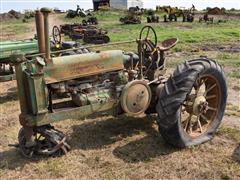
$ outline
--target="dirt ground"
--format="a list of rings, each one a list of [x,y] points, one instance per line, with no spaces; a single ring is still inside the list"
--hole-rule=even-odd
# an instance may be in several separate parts
[[[228,91],[228,97],[227,108],[220,128],[213,140],[204,144],[194,147],[183,149],[174,148],[165,143],[158,131],[154,116],[142,118],[131,118],[122,116],[117,118],[107,116],[94,119],[87,119],[82,121],[76,120],[67,120],[63,122],[54,124],[56,128],[67,134],[72,150],[65,156],[53,158],[50,157],[46,158],[41,157],[31,160],[22,157],[17,149],[8,145],[17,143],[17,134],[20,127],[18,120],[18,115],[20,114],[18,98],[17,94],[16,81],[0,83],[0,179],[54,179],[58,178],[65,179],[136,179],[240,179],[240,78],[227,77]],[[62,24],[61,20],[53,16],[49,24]],[[219,53],[219,49],[213,48],[204,50],[212,53]],[[232,71],[232,67],[225,66],[224,68],[226,75]],[[175,53],[168,55],[176,57],[184,55]],[[19,38],[30,38],[24,34]],[[169,71],[169,74],[173,71],[172,67]]]

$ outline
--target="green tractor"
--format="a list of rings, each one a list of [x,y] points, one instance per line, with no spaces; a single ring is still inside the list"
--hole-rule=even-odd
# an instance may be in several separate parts
[[[38,155],[59,155],[67,153],[70,149],[66,136],[61,132],[53,127],[52,123],[70,119],[84,119],[91,115],[107,115],[120,116],[125,114],[134,117],[157,114],[156,120],[161,134],[166,142],[177,147],[186,147],[201,144],[212,139],[222,120],[226,106],[227,92],[226,81],[221,66],[213,60],[206,58],[198,58],[179,65],[170,77],[166,73],[166,62],[165,53],[179,42],[177,38],[168,39],[159,43],[154,29],[150,26],[143,27],[136,42],[137,49],[136,53],[119,50],[110,50],[85,53],[74,53],[78,48],[71,49],[54,52],[50,51],[48,20],[49,9],[44,8],[40,10],[44,15],[44,28],[44,39],[38,33],[40,44],[44,44],[45,51],[42,55],[37,54],[30,58],[20,54],[12,57],[15,67],[21,113],[19,117],[21,127],[18,137],[20,150],[25,157],[32,157]],[[55,56],[55,53],[65,53],[72,52],[63,56]]]
[[[12,41],[0,42],[0,82],[10,81],[11,80],[15,79],[14,67],[13,66],[11,56],[14,54],[20,54],[18,53],[25,54],[30,54],[37,53],[38,51],[38,41],[35,39],[30,39],[32,40],[16,41]]]

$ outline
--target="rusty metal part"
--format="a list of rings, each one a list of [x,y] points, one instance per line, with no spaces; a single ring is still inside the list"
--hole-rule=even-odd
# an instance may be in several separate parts
[[[85,19],[83,24],[65,24],[60,26],[60,32],[68,36],[73,40],[77,40],[82,39],[85,43],[98,44],[108,43],[110,40],[109,36],[106,34],[108,33],[107,31],[92,25],[88,25],[87,22],[85,22]]]
[[[51,155],[57,156],[62,154],[66,154],[71,148],[70,147],[66,141],[66,137],[62,132],[55,129],[54,128],[54,127],[49,125],[45,125],[40,127],[32,128],[32,132],[31,137],[32,141],[30,145],[26,138],[25,129],[21,128],[19,132],[18,138],[19,142],[19,147],[22,154],[24,156],[28,158],[32,158],[33,156],[40,155],[44,155],[53,156]]]
[[[45,74],[45,80],[47,84],[54,83],[61,81],[63,81],[75,78],[84,77],[92,75],[96,75],[100,73],[104,73],[112,71],[122,70],[124,68],[123,65],[123,58],[122,51],[116,50],[114,51],[108,51],[96,53],[87,54],[83,54],[71,56],[58,57],[52,58],[52,64],[50,64],[46,67],[44,72]]]
[[[45,53],[46,48],[45,47],[44,31],[44,23],[43,14],[38,10],[36,11],[35,20],[37,33],[38,45],[39,49],[39,53]]]
[[[214,120],[216,117],[217,112],[220,100],[220,96],[219,91],[220,93],[220,87],[217,81],[214,77],[210,76],[204,76],[197,79],[196,84],[191,93],[187,98],[183,105],[184,107],[182,110],[182,125],[186,133],[190,136],[195,138],[205,133],[211,125],[211,124]]]
[[[193,111],[192,111],[194,115],[199,115],[201,113],[205,112],[205,108],[206,108],[208,104],[205,97],[203,96],[199,96],[194,100],[193,107]]]
[[[45,45],[45,51],[46,55],[45,57],[48,63],[49,61],[50,63],[50,42],[49,38],[50,40],[49,33],[49,23],[48,18],[49,14],[51,11],[50,9],[46,8],[42,8],[41,11],[43,13],[44,19],[44,29]]]
[[[144,44],[143,40],[138,40],[138,47],[139,61],[139,68],[140,70],[138,75],[138,79],[141,79],[139,80],[143,79],[143,61],[144,53],[143,48]]]
[[[133,81],[128,83],[124,88],[122,92],[120,100],[121,102],[121,106],[124,111],[125,112],[129,115],[135,116],[144,113],[148,107],[151,101],[151,90],[146,81],[140,80],[135,80]]]
[[[161,51],[166,51],[175,46],[178,42],[178,38],[169,38],[171,39],[167,39],[163,41],[159,44],[158,44],[157,48]]]
[[[61,34],[60,29],[56,26],[54,26],[52,30],[52,33],[53,39],[56,44],[60,44],[61,42]]]

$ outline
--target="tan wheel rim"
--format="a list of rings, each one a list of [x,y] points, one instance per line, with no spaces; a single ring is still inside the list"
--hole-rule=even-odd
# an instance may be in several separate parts
[[[190,137],[195,138],[200,136],[208,131],[212,124],[212,123],[216,118],[216,116],[218,112],[220,100],[220,87],[218,82],[216,78],[210,75],[206,75],[198,78],[195,83],[193,88],[192,88],[191,92],[186,98],[186,99],[182,105],[181,110],[181,121],[182,127],[184,130]]]

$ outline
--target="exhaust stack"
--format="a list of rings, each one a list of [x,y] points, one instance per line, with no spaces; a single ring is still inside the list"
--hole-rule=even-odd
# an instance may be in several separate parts
[[[44,19],[44,29],[45,45],[45,51],[46,55],[45,56],[47,63],[51,61],[50,52],[50,44],[49,29],[49,23],[48,18],[49,14],[51,11],[50,9],[46,8],[42,8],[41,11],[43,15]]]
[[[44,24],[43,15],[38,9],[36,12],[35,19],[36,27],[37,35],[38,43],[39,53],[43,53],[44,54],[43,57],[45,57],[45,46],[44,31]]]

